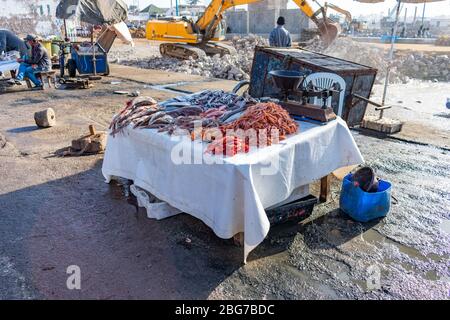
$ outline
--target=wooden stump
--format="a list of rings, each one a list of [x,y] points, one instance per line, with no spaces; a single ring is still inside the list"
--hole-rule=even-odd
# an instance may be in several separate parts
[[[44,128],[52,127],[52,126],[56,125],[56,117],[55,112],[52,108],[48,108],[48,109],[41,111],[35,113],[34,116],[35,121],[37,126]]]
[[[92,124],[89,127],[90,134],[88,135],[72,141],[72,149],[76,152],[81,154],[86,153],[97,153],[105,151],[107,142],[107,133],[103,131],[97,132]]]

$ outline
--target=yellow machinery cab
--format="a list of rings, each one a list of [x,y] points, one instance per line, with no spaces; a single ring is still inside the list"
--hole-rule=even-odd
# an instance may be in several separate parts
[[[155,20],[151,20],[147,22],[146,29],[146,37],[148,40],[152,40],[174,42],[197,43],[200,41],[199,37],[193,30],[192,26],[189,22],[181,20],[179,21]]]

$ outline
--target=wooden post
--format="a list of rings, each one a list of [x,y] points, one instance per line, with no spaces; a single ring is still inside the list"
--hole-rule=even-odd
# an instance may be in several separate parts
[[[91,135],[95,135],[96,133],[95,127],[93,125],[89,125],[89,130]]]
[[[328,198],[329,190],[330,189],[329,182],[329,174],[321,179],[320,193],[319,200],[322,203],[327,202]]]

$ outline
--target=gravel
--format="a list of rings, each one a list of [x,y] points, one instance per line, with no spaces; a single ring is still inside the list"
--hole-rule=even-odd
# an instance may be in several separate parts
[[[232,39],[232,45],[236,48],[237,54],[227,55],[220,57],[220,55],[209,56],[198,59],[180,60],[172,58],[166,58],[159,55],[154,55],[148,58],[123,59],[122,57],[128,57],[132,56],[132,52],[116,53],[112,58],[112,62],[117,62],[121,64],[148,69],[158,69],[196,75],[232,80],[240,80],[249,79],[249,75],[252,65],[254,48],[258,45],[268,45],[267,39],[254,35],[250,35],[245,37],[239,37],[237,36]]]

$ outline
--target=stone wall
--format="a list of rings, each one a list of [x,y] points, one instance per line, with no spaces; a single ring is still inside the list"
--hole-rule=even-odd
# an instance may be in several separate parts
[[[58,0],[0,0],[0,28],[8,29],[20,35],[35,33],[44,36],[55,34],[59,32],[59,27],[55,17]]]
[[[268,9],[270,10],[250,11],[229,11],[225,13],[227,24],[231,33],[236,34],[268,34],[274,27],[277,19],[279,15],[284,16],[286,20],[286,27],[290,33],[298,35],[302,33],[302,30],[307,29],[309,25],[309,18],[304,15],[299,9],[282,9],[278,10]],[[249,17],[249,30],[247,30],[247,17]]]

